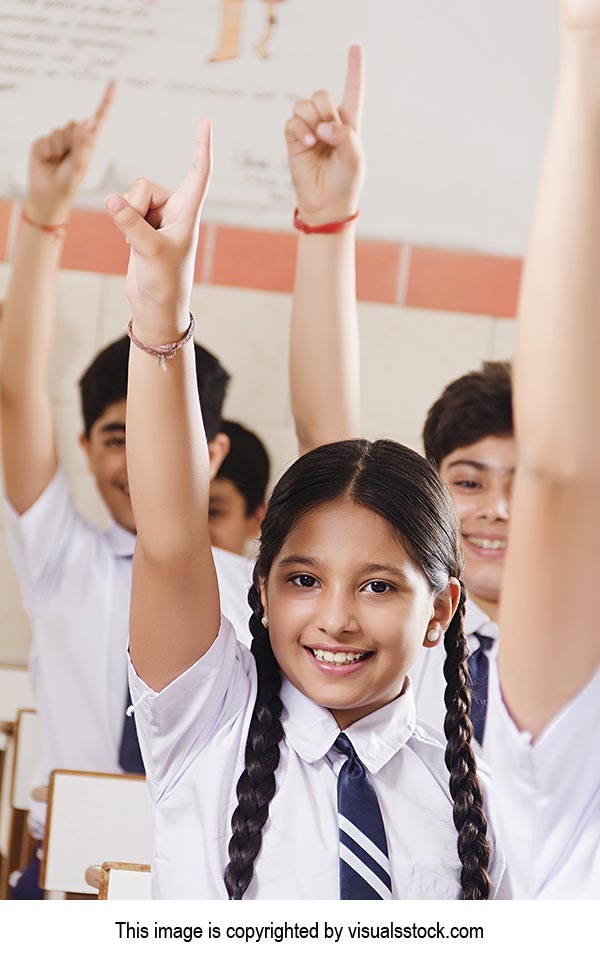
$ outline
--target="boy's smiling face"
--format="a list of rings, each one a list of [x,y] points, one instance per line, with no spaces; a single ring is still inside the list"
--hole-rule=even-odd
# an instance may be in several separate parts
[[[87,456],[89,468],[95,479],[101,496],[113,519],[122,527],[135,534],[135,526],[128,484],[125,442],[126,399],[122,399],[107,406],[98,420],[92,425],[89,438],[82,436],[80,442]]]
[[[487,606],[496,606],[499,601],[504,564],[509,534],[510,506],[513,482],[517,461],[517,448],[514,436],[487,436],[472,444],[453,451],[442,460],[439,468],[441,477],[447,485],[455,503],[460,522],[465,562],[463,579],[470,595]]]

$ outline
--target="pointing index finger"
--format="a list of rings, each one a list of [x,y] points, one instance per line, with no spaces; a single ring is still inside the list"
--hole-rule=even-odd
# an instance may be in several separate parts
[[[208,185],[212,163],[212,121],[206,117],[199,121],[191,165],[178,192],[184,198],[189,214],[195,217],[202,205]]]
[[[116,82],[111,80],[106,87],[101,101],[96,111],[89,120],[94,133],[98,133],[104,124],[108,116],[116,95]]]
[[[361,122],[364,88],[364,65],[363,50],[361,44],[352,44],[349,49],[347,71],[340,114],[344,123],[352,126],[355,130],[359,130]]]

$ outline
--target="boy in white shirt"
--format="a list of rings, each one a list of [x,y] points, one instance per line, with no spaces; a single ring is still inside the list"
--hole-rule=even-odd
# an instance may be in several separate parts
[[[113,92],[109,87],[97,113],[88,121],[71,124],[34,143],[29,159],[29,192],[25,201],[3,321],[0,373],[3,471],[5,484],[7,541],[33,628],[31,671],[42,726],[43,764],[37,784],[46,784],[52,768],[68,768],[106,772],[143,771],[132,718],[126,720],[127,692],[126,650],[132,558],[135,541],[135,527],[127,481],[125,454],[125,423],[129,346],[127,336],[109,346],[93,362],[80,383],[85,427],[80,440],[101,495],[113,521],[104,533],[85,521],[76,510],[57,458],[52,408],[46,381],[55,319],[55,290],[62,246],[71,203],[88,166],[97,136],[110,108]],[[228,376],[215,357],[196,345],[196,365],[203,401],[209,412],[205,423],[211,454],[211,470],[215,474],[228,450],[228,438],[220,432],[221,412]],[[227,613],[246,639],[249,610],[244,602],[251,577],[246,560],[217,549],[214,554]],[[13,898],[41,898],[37,882],[39,864],[36,858],[13,891]],[[44,838],[45,805],[33,805],[29,828],[36,839]]]
[[[504,563],[508,544],[511,493],[517,457],[513,426],[511,368],[507,362],[485,362],[480,370],[472,372],[450,383],[428,412],[423,434],[425,455],[436,467],[451,493],[459,515],[465,564],[463,578],[468,591],[465,628],[471,655],[469,661],[472,696],[471,717],[477,742],[482,745],[486,722],[489,662],[497,655],[499,633],[497,623]],[[445,680],[443,675],[444,647],[440,645],[422,650],[411,672],[419,718],[439,729],[443,729]]]

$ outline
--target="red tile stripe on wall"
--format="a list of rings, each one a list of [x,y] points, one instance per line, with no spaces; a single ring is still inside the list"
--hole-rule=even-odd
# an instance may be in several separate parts
[[[357,246],[357,287],[359,300],[392,304],[398,303],[417,308],[505,317],[515,317],[521,270],[521,259],[492,255],[431,248],[377,240],[359,239]],[[293,232],[258,231],[208,223],[201,231],[195,279],[213,284],[288,293],[292,291],[297,237]],[[61,266],[69,269],[117,275],[126,273],[128,260],[127,246],[107,215],[101,212],[79,210],[72,213]],[[12,204],[0,200],[0,260],[7,260]]]

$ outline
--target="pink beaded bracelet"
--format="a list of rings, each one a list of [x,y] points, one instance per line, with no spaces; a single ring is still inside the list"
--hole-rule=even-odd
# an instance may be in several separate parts
[[[129,322],[127,332],[130,339],[136,347],[158,358],[161,369],[166,371],[166,361],[173,358],[179,349],[183,347],[192,337],[195,329],[195,321],[193,316],[190,311],[190,323],[186,331],[179,340],[162,345],[154,346],[146,344],[137,338],[133,332],[133,318]]]

